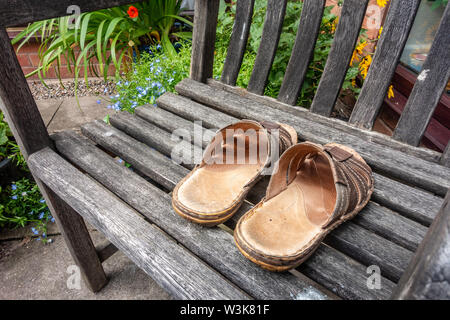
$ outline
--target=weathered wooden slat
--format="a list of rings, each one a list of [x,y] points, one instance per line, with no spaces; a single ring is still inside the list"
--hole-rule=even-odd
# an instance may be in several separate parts
[[[63,159],[48,147],[31,155],[28,163],[33,171],[41,180],[69,205],[100,231],[118,248],[158,283],[176,298],[185,299],[248,299],[247,295],[230,283],[226,279],[195,256],[179,245],[163,231],[147,222],[138,213],[93,180],[82,173]]]
[[[311,106],[311,111],[326,116],[330,116],[337,99],[349,65],[355,45],[357,41],[362,22],[364,18],[368,2],[368,0],[345,0],[341,12],[338,26],[335,33],[333,43],[317,90]]]
[[[338,254],[340,253],[326,245],[321,245],[313,255],[309,258],[308,263],[304,263],[298,268],[300,272],[306,274],[314,280],[322,284],[326,287],[331,288],[332,292],[340,296],[344,295],[348,299],[359,299],[368,291],[374,294],[378,294],[383,296],[388,292],[393,289],[394,284],[389,280],[385,278],[381,277],[381,288],[377,290],[368,289],[367,283],[367,279],[369,275],[365,266],[357,263],[352,259],[344,255]],[[330,263],[336,267],[336,272],[332,275],[323,271]],[[339,279],[339,285],[334,286],[336,279]],[[347,285],[351,284],[350,289]]]
[[[379,266],[383,276],[393,281],[397,282],[400,278],[407,266],[413,255],[411,251],[405,249],[383,238],[373,234],[373,233],[351,222],[347,222],[335,230],[326,237],[324,242],[334,248],[344,253],[354,259],[361,262],[365,265],[375,265]]]
[[[194,25],[192,47],[192,54],[190,70],[190,77],[195,80],[202,82],[204,82],[212,76],[214,57],[214,53],[217,21],[219,5],[219,0],[195,0],[195,8]]]
[[[222,128],[227,125],[238,121],[238,118],[222,113],[219,118],[214,112],[211,112],[211,108],[179,95],[168,92],[157,98],[157,105],[171,112],[191,121],[202,121],[202,125],[208,128]]]
[[[335,279],[333,282],[331,279],[335,273],[336,270],[334,270],[335,266],[331,265],[323,269],[326,275],[321,275],[327,279],[328,279],[329,283],[333,283],[334,286],[338,286],[342,284],[340,279]],[[359,287],[365,284],[363,283],[356,284],[350,283],[346,283],[347,289],[349,292],[344,291],[342,294],[345,299],[354,295],[350,292],[355,285],[357,287],[357,291],[364,290]],[[111,142],[110,140],[106,142],[109,144],[102,144],[102,146],[109,150],[114,149],[121,149],[122,142]],[[384,298],[387,292],[380,292],[372,294],[372,292],[366,292],[364,295],[366,299]],[[394,244],[394,250],[390,252],[390,254],[400,252],[399,255],[400,259],[405,256],[403,255],[404,251],[400,249],[398,251]],[[245,212],[252,207],[247,203],[239,211],[242,216]],[[129,162],[133,161],[132,157],[133,155],[128,156],[124,153],[124,159]],[[343,259],[346,259],[342,253],[332,253],[336,256],[342,255]],[[96,141],[96,134],[91,134],[90,137]],[[393,257],[391,258],[387,258],[387,261],[392,261],[398,258]],[[383,266],[387,266],[390,270],[392,268],[384,261]],[[109,147],[114,144],[117,144],[117,146],[111,148]],[[360,265],[357,261],[352,262],[356,265]],[[181,180],[184,175],[180,175],[179,179]],[[376,261],[382,261],[385,259],[381,258]],[[114,174],[109,172],[108,177]],[[148,160],[146,165],[151,165]],[[392,245],[388,248],[392,248],[393,244]],[[122,182],[122,189],[124,184]],[[161,166],[157,165],[156,168]],[[74,153],[75,155],[80,153]],[[406,261],[402,263],[408,263]],[[87,163],[92,163],[91,161]],[[371,241],[369,240],[365,239],[367,241]],[[79,160],[76,161],[79,163]],[[203,232],[205,232],[203,228]],[[352,272],[356,272],[355,270]],[[86,168],[83,169],[87,170]],[[138,210],[141,211],[141,209]],[[391,290],[391,288],[388,289]]]
[[[219,228],[205,228],[199,225],[188,222],[177,215],[172,209],[170,196],[150,184],[138,175],[114,162],[109,156],[73,132],[66,132],[59,135],[56,145],[61,153],[75,163],[126,202],[164,230],[190,250],[214,267],[240,287],[253,296],[260,299],[291,299],[297,296],[305,297],[301,295],[309,285],[290,273],[272,273],[261,269],[243,257],[234,245],[232,235]],[[326,298],[323,293],[318,290],[311,288],[319,297]]]
[[[183,140],[176,141],[174,137],[175,135],[167,132],[155,126],[140,118],[138,118],[127,113],[121,113],[110,118],[110,121],[113,126],[126,133],[149,146],[163,153],[168,157],[175,161],[174,155],[179,155],[179,151],[183,156],[181,163],[187,168],[192,169],[196,163],[200,163],[202,156],[202,149],[195,145],[191,145],[191,142],[184,139],[192,135],[191,131],[183,130],[184,135],[182,137]],[[118,134],[123,134],[119,130]]]
[[[88,12],[112,7],[134,3],[142,1],[143,0],[98,0],[94,1],[88,0],[60,0],[56,1],[52,0],[0,0],[0,26],[4,26],[8,27],[25,25],[32,22],[69,15],[74,13],[72,12],[67,12],[69,7],[75,5],[81,9],[81,12]]]
[[[110,150],[130,163],[134,167],[154,180],[167,188],[172,188],[177,183],[179,174],[185,174],[186,170],[179,166],[175,166],[172,162],[168,161],[168,163],[159,167],[157,165],[165,162],[169,159],[149,147],[143,143],[131,138],[115,128],[107,125],[101,121],[96,121],[82,125],[82,133],[91,138],[95,134],[95,141],[102,146],[108,146]],[[116,141],[122,142],[122,149],[113,149]],[[146,166],[145,163],[150,164],[151,162],[154,166]],[[164,177],[160,176],[160,172],[164,172]],[[123,157],[128,154],[127,158]]]
[[[423,188],[441,195],[445,194],[450,185],[450,169],[434,163],[415,158],[398,151],[386,148],[378,144],[369,142],[359,137],[353,136],[329,126],[324,125],[299,117],[293,117],[290,113],[264,106],[255,101],[189,79],[185,79],[176,86],[177,91],[183,95],[210,106],[223,112],[239,118],[247,118],[261,121],[266,120],[283,122],[296,128],[298,134],[301,139],[319,143],[337,142],[350,146],[360,153],[374,170]]]
[[[381,37],[377,44],[377,48],[366,79],[354,109],[349,120],[350,123],[358,127],[366,129],[371,129],[378,114],[384,99],[397,65],[407,39],[417,11],[420,0],[398,0],[391,3],[389,9],[387,19],[384,25]]]
[[[315,45],[318,35],[321,21],[325,4],[325,0],[306,0],[304,2],[297,34],[295,42],[282,85],[278,96],[278,100],[292,105],[296,104],[310,61],[313,55]]]
[[[264,25],[260,44],[251,76],[249,81],[248,88],[249,91],[257,94],[263,94],[275,55],[281,33],[287,4],[287,0],[268,0]]]
[[[375,187],[372,196],[372,200],[397,212],[406,217],[414,220],[428,227],[433,221],[443,202],[443,198],[434,195],[424,191],[401,183],[378,174],[374,172]]]
[[[9,38],[5,29],[0,27],[0,73],[2,76],[0,78],[0,106],[5,115],[8,122],[26,160],[29,155],[47,146],[51,146],[51,142],[48,136],[47,130],[43,121],[23,73]],[[10,1],[1,1],[2,5],[6,5],[11,6]],[[4,11],[0,10],[2,16]]]
[[[447,144],[446,149],[444,151],[441,156],[440,163],[445,166],[448,167],[450,167],[450,142],[448,143]]]
[[[278,109],[303,118],[332,127],[359,137],[368,141],[380,144],[392,149],[398,150],[410,155],[429,161],[439,163],[442,154],[431,149],[415,147],[395,140],[381,133],[374,131],[369,131],[358,128],[348,124],[348,123],[339,119],[325,117],[311,112],[307,109],[300,106],[292,106],[281,102],[270,97],[257,95],[238,87],[230,86],[212,79],[208,79],[207,83],[213,87],[225,90],[243,97],[248,98],[263,104],[272,108]]]
[[[182,118],[164,109],[151,106],[144,106],[136,109],[135,114],[141,118],[169,132],[177,132],[181,130],[185,130],[185,132],[189,134],[190,142],[200,147],[206,147],[211,139],[206,139],[215,135],[215,132],[204,128],[202,123],[198,122],[196,130],[193,122]]]
[[[449,273],[450,259],[450,192],[449,192],[439,213],[428,231],[426,236],[404,274],[393,295],[393,298],[400,299],[416,299],[420,300],[427,299],[438,300],[436,299],[450,300],[450,273]]]
[[[392,209],[411,219],[419,222],[426,226],[430,225],[434,217],[439,210],[443,199],[433,195],[428,192],[406,185],[402,183],[385,177],[379,174],[375,173],[375,188],[372,199],[382,205]],[[167,93],[159,98],[157,102],[160,107],[170,110],[186,119],[195,120],[205,117],[212,119],[202,123],[213,128],[213,124],[223,127],[240,119],[232,117],[218,111],[210,108],[178,95]],[[168,128],[171,124],[160,118],[159,126]],[[150,108],[148,117],[150,120],[152,108]],[[189,129],[188,125],[183,126]],[[255,189],[259,184],[252,188]]]
[[[235,85],[237,80],[247,43],[252,19],[254,3],[255,0],[238,0],[236,6],[236,14],[232,33],[229,45],[227,51],[227,55],[221,77],[221,81],[230,85]]]
[[[374,229],[376,233],[382,230],[384,237],[391,238],[400,243],[398,245],[383,239],[357,226],[346,234],[346,238],[334,237],[335,241],[340,243],[340,247],[348,249],[343,252],[353,257],[360,257],[362,262],[372,264],[379,264],[390,278],[396,281],[400,276],[401,266],[405,267],[411,257],[411,253],[399,246],[402,245],[413,250],[417,247],[426,231],[425,228],[395,214],[386,209],[385,211],[377,209],[373,214],[370,209],[365,209],[360,213],[366,216],[363,223],[369,230]],[[125,132],[137,138],[145,136],[146,127],[135,123],[135,128],[131,130],[128,127],[133,125],[133,117],[130,115],[130,122],[125,126],[121,125]],[[267,185],[258,184],[251,190],[247,199],[256,204],[265,194]],[[347,243],[350,237],[358,238],[356,242],[361,248],[360,253],[351,249]],[[159,142],[155,145],[160,145],[167,141],[167,137],[161,136]],[[395,263],[399,258],[403,261],[395,267]],[[156,110],[153,108],[147,108],[150,112]],[[414,228],[414,232],[402,232],[406,230],[409,231]],[[245,211],[240,211],[243,215],[249,208],[248,206]],[[237,213],[233,219],[240,217]],[[379,239],[383,243],[376,243]],[[117,145],[113,150],[118,150]],[[355,234],[351,235],[355,228]],[[378,247],[378,250],[371,250]],[[371,255],[366,254],[372,251]],[[183,176],[178,177],[181,180]],[[400,230],[399,234],[395,233]],[[164,175],[163,171],[160,175]]]
[[[413,145],[418,146],[429,123],[442,94],[446,88],[450,75],[450,43],[449,39],[450,21],[450,5],[447,4],[438,30],[436,34],[426,60],[419,75],[395,129],[393,135],[394,139]]]

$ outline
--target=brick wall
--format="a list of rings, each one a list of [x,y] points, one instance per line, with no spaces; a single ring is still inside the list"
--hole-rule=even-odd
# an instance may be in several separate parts
[[[20,64],[25,75],[32,72],[38,68],[39,64],[39,58],[38,54],[40,42],[36,40],[33,40],[22,46],[18,51],[18,44],[14,45],[15,51]],[[74,73],[69,71],[67,67],[67,63],[66,59],[62,56],[61,62],[60,75],[62,79],[74,79]],[[54,67],[51,67],[46,74],[46,79],[58,79],[56,71]],[[115,72],[114,66],[111,66],[108,74],[112,76]],[[39,79],[37,74],[27,78],[33,80]],[[84,67],[80,70],[79,77],[84,77]],[[94,63],[94,67],[99,71],[98,64],[95,59]],[[88,70],[89,77],[93,77],[96,75]]]

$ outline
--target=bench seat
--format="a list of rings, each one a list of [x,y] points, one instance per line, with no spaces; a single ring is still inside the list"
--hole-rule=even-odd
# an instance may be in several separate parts
[[[167,92],[157,100],[158,107],[144,106],[137,109],[135,115],[123,112],[111,117],[109,125],[102,121],[93,121],[82,126],[82,134],[71,131],[57,133],[53,137],[58,154],[47,148],[30,156],[30,165],[34,173],[82,216],[104,233],[114,246],[121,250],[175,297],[184,298],[329,299],[385,299],[389,298],[443,202],[440,183],[448,183],[448,169],[440,165],[430,157],[428,161],[410,156],[405,157],[401,151],[373,141],[361,145],[359,137],[348,132],[340,133],[331,125],[319,127],[300,112],[290,112],[253,98],[241,89],[221,87],[212,81],[205,85],[186,78],[177,87],[179,95]],[[295,271],[283,273],[274,273],[263,270],[243,257],[234,245],[232,231],[238,219],[264,196],[268,179],[263,179],[252,189],[243,205],[234,217],[219,227],[207,228],[189,222],[181,218],[172,210],[170,191],[193,168],[192,164],[177,164],[170,160],[171,151],[179,142],[172,139],[172,131],[182,128],[193,137],[195,120],[202,120],[205,136],[210,136],[215,130],[241,118],[282,121],[295,127],[301,139],[322,143],[329,141],[343,142],[360,152],[375,170],[375,190],[371,201],[354,219],[342,225],[328,235],[315,253]],[[381,269],[381,290],[369,289],[367,285],[367,266],[376,265]],[[192,140],[192,144],[184,141],[181,147],[198,153],[208,143],[207,139],[199,141]],[[396,165],[399,173],[395,180],[384,175],[392,172]],[[131,164],[131,169],[117,162],[116,156]],[[429,165],[439,168],[439,174],[432,174]],[[423,188],[412,187],[414,181]]]

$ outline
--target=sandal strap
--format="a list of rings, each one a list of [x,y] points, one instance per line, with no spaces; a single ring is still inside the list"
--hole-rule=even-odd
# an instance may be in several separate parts
[[[334,145],[328,146],[324,146],[308,142],[304,142],[296,145],[288,149],[281,157],[268,185],[265,201],[270,199],[287,189],[288,185],[293,182],[304,161],[320,154],[324,156],[329,162],[335,184],[336,192],[336,204],[334,209],[330,216],[324,224],[323,228],[328,226],[346,214],[352,211],[365,200],[371,180],[371,170],[369,166],[359,160],[351,153]]]
[[[227,130],[237,130],[245,128],[250,125],[256,128],[264,131],[267,135],[259,135],[259,139],[258,144],[267,144],[267,149],[261,147],[257,150],[259,158],[266,158],[264,165],[265,168],[272,162],[278,160],[279,156],[288,148],[294,144],[293,139],[287,130],[286,130],[278,123],[266,121],[260,122],[245,119],[219,129],[204,153],[201,166],[218,157],[224,157],[229,148],[234,148],[233,152],[236,157],[238,148],[243,144],[245,149],[245,140],[246,135],[235,134],[231,137],[227,137]],[[277,156],[275,150],[272,150],[272,145],[277,141],[279,146],[278,154]],[[231,145],[227,140],[227,138],[233,138],[233,142]],[[262,156],[259,152],[263,152]]]

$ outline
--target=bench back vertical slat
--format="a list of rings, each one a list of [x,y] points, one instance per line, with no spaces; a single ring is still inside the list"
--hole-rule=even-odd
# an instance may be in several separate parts
[[[221,77],[221,82],[234,86],[236,83],[245,52],[251,25],[254,5],[255,0],[238,0],[236,7],[236,15],[232,33],[229,46],[227,51],[227,55]]]
[[[388,12],[388,16],[371,65],[369,71],[354,109],[351,115],[349,122],[358,127],[368,129],[372,129],[375,119],[378,114],[382,104],[406,42],[417,11],[420,0],[398,0],[392,2]]]
[[[195,8],[194,25],[192,45],[192,53],[190,75],[191,79],[201,82],[205,82],[208,78],[212,77],[213,70],[214,54],[217,20],[220,1],[218,0],[195,0]]]
[[[446,147],[441,157],[440,162],[443,165],[447,167],[450,167],[450,142],[448,142]]]
[[[45,125],[43,121],[16,56],[5,28],[0,27],[0,84],[1,108],[5,115],[12,130],[16,140],[19,145],[23,155],[27,159],[29,155],[48,146],[52,145]]]
[[[410,144],[414,146],[418,146],[429,123],[442,94],[446,87],[450,74],[450,39],[449,35],[450,29],[450,4],[447,4],[444,14],[430,50],[405,107],[402,113],[393,135],[394,139]]]
[[[280,37],[284,20],[285,12],[286,12],[287,0],[268,0],[266,15],[260,44],[252,73],[247,90],[253,93],[261,95],[263,94],[265,87],[273,62]]]
[[[317,90],[311,106],[311,111],[325,116],[330,116],[346,75],[359,34],[369,0],[345,0],[342,8],[341,15],[338,26],[336,30],[332,46]]]
[[[313,55],[315,45],[318,35],[321,21],[325,4],[325,0],[305,0],[303,6],[300,22],[295,42],[282,85],[278,96],[278,100],[285,103],[293,105],[296,103],[299,94],[308,68],[309,63]]]

